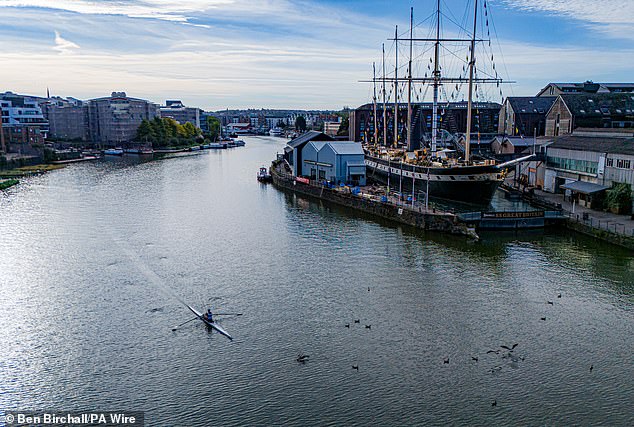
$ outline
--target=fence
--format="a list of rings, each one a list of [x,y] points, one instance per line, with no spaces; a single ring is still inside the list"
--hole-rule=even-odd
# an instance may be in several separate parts
[[[630,228],[626,224],[613,220],[603,219],[599,219],[591,217],[586,213],[574,213],[567,211],[563,211],[563,214],[567,216],[570,220],[590,227],[596,229],[601,230],[618,235],[628,237],[634,237],[634,227]]]

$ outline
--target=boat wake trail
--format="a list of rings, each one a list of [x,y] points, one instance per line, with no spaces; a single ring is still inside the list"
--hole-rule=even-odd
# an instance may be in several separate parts
[[[176,294],[173,290],[169,288],[163,280],[151,269],[147,265],[131,247],[128,242],[114,236],[111,236],[112,241],[118,246],[122,253],[126,255],[127,257],[145,277],[149,282],[169,296],[173,297],[187,307],[187,303]]]

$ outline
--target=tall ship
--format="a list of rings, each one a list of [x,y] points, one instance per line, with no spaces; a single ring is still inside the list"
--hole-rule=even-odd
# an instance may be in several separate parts
[[[414,198],[437,198],[488,206],[498,186],[503,182],[507,168],[531,156],[499,164],[495,159],[471,154],[472,137],[480,138],[478,116],[474,124],[474,110],[483,97],[482,85],[492,85],[499,89],[500,85],[511,82],[502,80],[496,71],[489,27],[490,12],[486,1],[480,4],[475,0],[472,14],[465,13],[463,24],[450,36],[441,36],[442,18],[451,15],[441,11],[441,1],[437,0],[435,13],[425,20],[432,22],[433,38],[414,38],[413,8],[411,9],[409,35],[401,38],[396,27],[393,47],[395,55],[393,74],[386,74],[385,45],[383,49],[382,74],[378,77],[373,63],[373,108],[364,133],[365,160],[368,178],[387,185],[389,190],[411,193]],[[448,116],[445,112],[462,93],[466,83],[467,102],[453,104],[463,104],[466,111],[466,127],[463,135],[443,129],[440,121]],[[419,104],[414,104],[413,97],[425,96],[430,88],[433,98],[430,117],[426,117]],[[476,67],[476,44],[484,43],[484,51],[493,64],[492,68]],[[398,61],[399,43],[408,43],[409,56],[404,77]],[[424,43],[424,50],[416,55],[418,72],[426,71],[423,76],[413,76],[414,43]],[[406,109],[399,105],[399,93],[406,93]],[[384,99],[378,103],[376,92],[378,82]],[[479,39],[476,33],[478,28],[486,28],[485,37]],[[459,64],[445,63],[447,57]],[[388,101],[388,86],[393,99]],[[456,76],[444,75],[456,71]]]

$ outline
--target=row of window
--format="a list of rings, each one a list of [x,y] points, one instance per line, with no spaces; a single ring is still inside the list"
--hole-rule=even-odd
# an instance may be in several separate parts
[[[563,158],[553,157],[548,156],[547,159],[547,165],[555,168],[574,171],[588,173],[593,174],[597,174],[598,163],[590,161],[584,160],[579,160]]]
[[[609,167],[613,167],[621,169],[631,169],[632,164],[631,160],[627,159],[621,159],[607,158],[606,161],[606,166]]]

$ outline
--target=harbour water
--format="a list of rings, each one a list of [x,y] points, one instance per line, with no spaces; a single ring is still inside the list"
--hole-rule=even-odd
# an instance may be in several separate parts
[[[24,181],[0,195],[0,343],[0,409],[101,410],[138,410],[146,412],[146,426],[262,425],[319,426],[384,425],[632,425],[634,394],[634,259],[629,252],[577,235],[551,231],[483,234],[481,242],[468,242],[464,237],[428,234],[375,220],[349,210],[281,192],[256,181],[256,171],[282,151],[284,139],[252,136],[244,148],[210,151],[148,163],[129,156],[75,165]],[[192,317],[178,297],[197,307],[244,314],[225,317],[220,324],[236,338],[232,342],[196,321],[171,329]],[[304,365],[295,360],[299,353],[311,355]],[[511,353],[499,347],[517,345]]]

